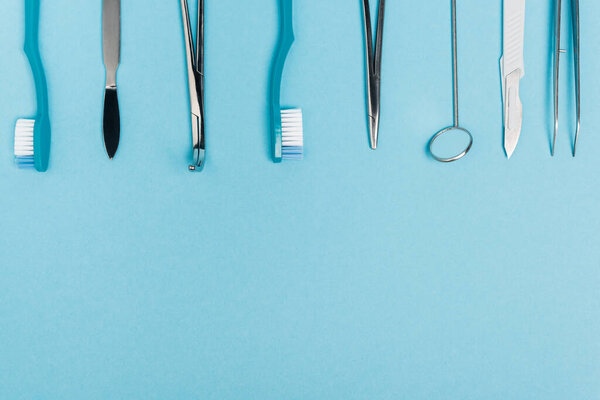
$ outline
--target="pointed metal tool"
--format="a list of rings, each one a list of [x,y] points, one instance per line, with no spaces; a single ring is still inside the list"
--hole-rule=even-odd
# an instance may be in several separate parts
[[[188,4],[187,0],[180,0],[185,40],[186,57],[191,113],[192,139],[192,144],[193,162],[189,165],[188,170],[195,172],[200,172],[204,168],[205,160],[205,130],[204,107],[204,0],[198,0],[198,8],[196,40],[194,47],[194,42]]]
[[[117,71],[120,60],[120,37],[121,33],[120,8],[120,0],[103,0],[103,56],[106,69],[106,80],[103,123],[104,145],[109,158],[113,159],[118,149],[120,138],[120,119],[119,106],[117,92]]]
[[[503,92],[504,114],[504,147],[508,158],[510,159],[517,145],[521,133],[523,113],[523,107],[520,98],[519,88],[520,82],[524,75],[524,37],[525,15],[525,0],[504,0],[503,47],[503,55],[501,59],[502,88]]]
[[[576,154],[578,141],[580,130],[581,102],[580,83],[580,33],[579,10],[579,0],[570,0],[572,9],[572,28],[574,61],[576,101],[576,123],[575,136],[572,149],[573,158]],[[562,1],[556,0],[555,21],[554,77],[554,130],[551,153],[553,157],[555,153],[556,138],[559,126],[559,76],[560,54],[566,52],[561,46],[561,23]]]
[[[366,49],[367,66],[368,76],[367,84],[368,96],[368,107],[369,133],[370,145],[373,150],[377,148],[379,129],[380,114],[381,82],[381,68],[383,41],[384,15],[385,13],[385,0],[379,0],[375,44],[373,48],[373,35],[369,0],[363,0],[363,9]]]

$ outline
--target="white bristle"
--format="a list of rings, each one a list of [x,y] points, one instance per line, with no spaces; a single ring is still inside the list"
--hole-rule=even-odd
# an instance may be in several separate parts
[[[303,157],[303,124],[302,109],[287,109],[285,110],[281,110],[282,128],[282,158],[286,160],[301,160]]]
[[[34,167],[34,130],[35,120],[29,119],[19,119],[16,124],[15,133],[14,148],[15,162],[19,168],[28,169]]]

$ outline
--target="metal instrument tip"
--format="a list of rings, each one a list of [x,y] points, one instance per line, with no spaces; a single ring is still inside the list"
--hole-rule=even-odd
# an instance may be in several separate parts
[[[512,158],[511,157],[514,153],[516,149],[518,143],[519,137],[519,132],[512,131],[508,130],[505,134],[505,141],[504,148],[508,159]]]

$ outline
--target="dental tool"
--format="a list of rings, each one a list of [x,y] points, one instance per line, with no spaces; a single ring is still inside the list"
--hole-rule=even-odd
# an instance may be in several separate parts
[[[576,102],[576,121],[575,136],[572,149],[572,156],[576,156],[577,147],[580,130],[581,102],[580,83],[580,34],[579,11],[579,0],[567,0],[571,2],[572,12],[572,32],[574,60],[574,71]],[[557,134],[559,126],[559,77],[560,57],[561,53],[565,53],[567,51],[561,48],[561,22],[562,0],[556,0],[555,19],[554,76],[554,130],[551,153],[554,157]]]
[[[191,111],[192,143],[193,160],[192,164],[188,167],[189,170],[199,172],[204,168],[205,160],[205,129],[204,106],[204,0],[198,0],[198,11],[196,40],[195,49],[187,0],[181,0],[181,8],[185,40],[188,82]]]
[[[369,139],[371,149],[375,150],[377,148],[379,131],[381,98],[381,67],[383,44],[383,35],[385,8],[385,0],[379,0],[375,41],[375,48],[373,45],[373,35],[369,0],[363,0],[363,13],[366,49],[367,72],[368,76],[367,83],[368,107]]]
[[[428,146],[429,152],[434,159],[443,163],[450,163],[461,159],[471,150],[473,143],[473,137],[471,133],[464,128],[460,127],[459,120],[459,105],[458,68],[457,34],[456,0],[452,0],[452,38],[453,60],[453,99],[454,125],[443,129],[434,135],[429,142]],[[434,152],[434,146],[437,140],[448,133],[451,133],[456,132],[462,133],[468,137],[468,143],[465,149],[461,152],[451,157],[441,157]]]
[[[525,0],[504,0],[503,45],[503,55],[500,61],[501,67],[502,81],[504,125],[504,147],[509,160],[515,150],[521,133],[523,113],[523,107],[520,98],[519,89],[520,81],[524,75],[524,36],[525,14]]]
[[[117,91],[117,72],[120,60],[120,39],[121,33],[120,0],[103,0],[102,22],[103,28],[103,57],[106,70],[106,80],[104,104],[103,127],[104,144],[109,159],[113,159],[116,154],[119,145],[120,137],[120,118],[119,105]]]

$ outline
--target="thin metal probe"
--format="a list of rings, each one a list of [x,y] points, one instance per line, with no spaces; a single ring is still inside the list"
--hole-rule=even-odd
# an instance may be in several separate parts
[[[454,126],[457,127],[460,125],[459,120],[459,100],[458,77],[458,66],[457,23],[457,19],[456,0],[452,0],[452,31],[453,39],[452,43],[453,51],[453,93],[454,115]]]
[[[556,0],[555,21],[555,53],[554,64],[555,62],[554,71],[554,130],[551,151],[551,155],[554,156],[558,129],[559,127],[559,82],[560,60],[560,53],[565,52],[560,49],[561,35],[561,6],[562,0]]]
[[[573,156],[575,158],[580,130],[580,119],[581,111],[580,100],[581,96],[580,91],[580,34],[579,11],[579,0],[572,0],[572,6],[573,30],[574,52],[575,82],[576,96],[576,132],[573,147]]]

